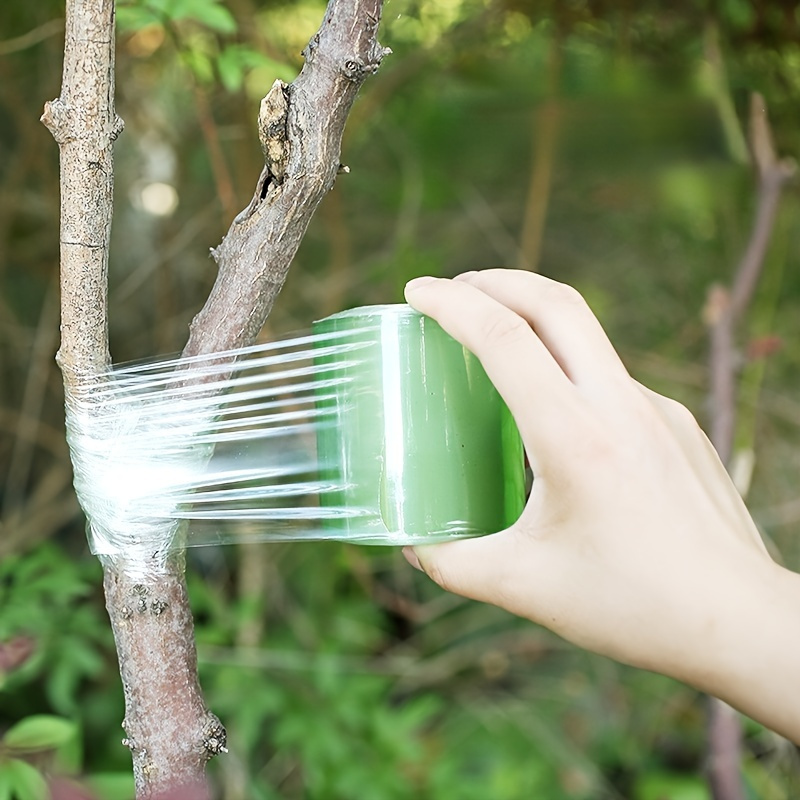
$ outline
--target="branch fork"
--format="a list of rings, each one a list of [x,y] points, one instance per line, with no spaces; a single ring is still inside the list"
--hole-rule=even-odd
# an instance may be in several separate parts
[[[235,349],[251,344],[262,327],[317,206],[341,170],[340,153],[345,122],[363,79],[376,71],[386,52],[376,40],[383,0],[330,0],[321,28],[306,48],[306,65],[291,86],[277,80],[261,104],[258,130],[266,161],[250,204],[233,222],[223,242],[212,252],[220,273],[205,306],[192,323],[184,355],[193,356]],[[101,376],[109,367],[107,319],[107,273],[113,190],[113,143],[124,128],[114,109],[114,0],[67,0],[64,68],[61,95],[46,105],[42,119],[59,145],[61,168],[61,345],[57,359],[63,373],[67,402],[81,394],[83,378]],[[124,745],[131,750],[137,800],[176,797],[208,800],[204,766],[213,755],[226,752],[226,733],[218,718],[207,710],[198,682],[193,623],[186,590],[183,557],[178,552],[169,558],[128,563],[121,559],[104,563],[104,591],[117,649],[125,697]]]

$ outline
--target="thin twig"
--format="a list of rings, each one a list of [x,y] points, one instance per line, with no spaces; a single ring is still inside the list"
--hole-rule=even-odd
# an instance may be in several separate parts
[[[57,310],[57,289],[54,275],[47,288],[29,355],[29,368],[21,401],[19,419],[14,434],[14,443],[8,465],[8,472],[0,517],[5,518],[9,512],[20,504],[29,479],[34,457],[37,434],[47,393],[47,385],[53,369],[52,354],[57,334],[54,320]]]
[[[0,56],[6,56],[24,50],[61,32],[64,28],[64,20],[58,19],[50,20],[22,35],[6,40],[0,41]]]
[[[236,196],[230,172],[220,141],[218,129],[211,110],[205,90],[200,86],[195,86],[194,96],[198,120],[208,152],[209,159],[217,191],[225,220],[231,219],[236,212]]]
[[[531,170],[520,239],[518,268],[537,272],[540,262],[552,183],[552,177],[562,116],[558,96],[563,60],[561,35],[557,27],[551,38],[547,70],[547,95],[533,118],[533,144]]]

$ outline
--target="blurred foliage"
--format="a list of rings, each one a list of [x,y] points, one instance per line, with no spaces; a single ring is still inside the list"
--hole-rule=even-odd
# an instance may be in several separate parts
[[[709,286],[728,281],[748,238],[755,197],[741,121],[752,89],[765,94],[781,154],[800,156],[800,16],[796,4],[748,0],[654,2],[487,0],[388,0],[381,38],[395,52],[365,87],[349,123],[342,160],[352,168],[323,202],[264,335],[306,328],[310,321],[350,305],[398,301],[406,279],[425,272],[442,275],[499,264],[535,268],[582,289],[638,379],[683,401],[705,419],[707,333],[701,316]],[[704,799],[704,699],[685,686],[576,651],[545,631],[495,610],[445,595],[407,567],[398,553],[328,544],[201,548],[189,553],[189,585],[196,616],[201,676],[210,705],[228,725],[231,753],[212,764],[212,777],[223,798],[437,798],[631,798],[635,800]],[[64,438],[60,380],[52,359],[57,346],[58,150],[38,119],[43,102],[59,93],[64,4],[53,0],[0,4],[0,702],[0,797],[44,797],[41,775],[69,774],[109,800],[131,798],[129,755],[119,744],[123,708],[113,646],[103,610],[99,567],[87,553]],[[208,254],[252,192],[262,160],[254,128],[258,102],[276,77],[289,81],[302,67],[301,51],[323,15],[320,0],[119,0],[118,107],[127,127],[116,148],[117,194],[110,272],[111,345],[117,361],[179,350],[215,276]],[[796,376],[800,370],[800,196],[796,183],[786,191],[759,292],[740,342],[743,373],[738,452],[756,459],[749,502],[770,544],[787,565],[800,569],[800,395]],[[751,798],[800,797],[800,765],[796,748],[748,722],[744,767]]]

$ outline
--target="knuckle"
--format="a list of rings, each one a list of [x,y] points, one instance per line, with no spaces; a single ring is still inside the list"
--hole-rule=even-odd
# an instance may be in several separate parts
[[[556,304],[585,307],[587,304],[581,293],[571,285],[553,281],[546,284],[546,288],[543,292],[544,298],[547,302]]]
[[[665,411],[674,424],[686,430],[700,430],[700,426],[692,412],[684,405],[678,401],[671,398],[664,398],[663,403],[663,407]]]
[[[518,343],[531,334],[531,330],[526,321],[509,310],[504,309],[493,312],[485,319],[482,326],[482,338],[492,346],[503,347]]]

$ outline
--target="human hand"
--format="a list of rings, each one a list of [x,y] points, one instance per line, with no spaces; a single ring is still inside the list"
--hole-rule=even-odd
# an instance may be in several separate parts
[[[451,280],[421,279],[406,286],[407,302],[438,321],[446,331],[477,355],[517,421],[535,477],[530,497],[520,520],[504,532],[480,538],[405,550],[406,557],[445,589],[499,606],[539,623],[579,645],[630,664],[675,676],[722,697],[775,727],[800,737],[800,708],[787,717],[784,695],[778,693],[762,709],[770,655],[786,656],[785,641],[800,620],[792,605],[800,599],[797,576],[778,567],[768,555],[752,519],[706,436],[686,408],[641,386],[630,377],[593,314],[575,289],[523,271],[488,270]],[[788,682],[800,667],[800,646],[792,644],[782,666]],[[752,681],[762,697],[754,703]]]

